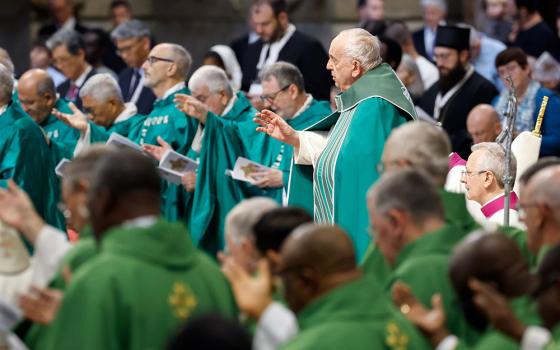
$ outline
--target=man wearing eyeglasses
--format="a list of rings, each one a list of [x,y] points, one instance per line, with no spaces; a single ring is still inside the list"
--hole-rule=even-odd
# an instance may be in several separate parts
[[[111,34],[112,39],[117,47],[117,51],[128,67],[119,74],[119,84],[121,88],[124,101],[136,104],[139,114],[147,115],[152,111],[154,102],[156,97],[150,88],[144,85],[145,78],[144,69],[141,67],[148,57],[151,48],[150,31],[140,20],[130,20],[121,24],[114,29]]]
[[[481,212],[488,221],[502,226],[504,222],[504,201],[505,201],[503,180],[504,174],[505,151],[499,143],[483,142],[472,146],[472,152],[466,163],[465,169],[462,173],[461,182],[465,184],[467,199],[477,202],[481,205]],[[516,193],[511,191],[510,199],[509,220],[509,226],[525,229],[524,225],[519,221],[519,217],[516,207],[518,200]],[[515,179],[517,163],[513,153],[510,165],[512,172],[512,178]]]

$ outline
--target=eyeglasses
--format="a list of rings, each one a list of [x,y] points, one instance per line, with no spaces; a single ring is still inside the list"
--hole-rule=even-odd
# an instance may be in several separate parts
[[[260,98],[263,102],[265,102],[267,101],[271,103],[275,100],[278,95],[279,94],[287,89],[288,89],[291,84],[288,84],[276,92],[272,94],[266,95],[261,95]]]
[[[174,61],[170,59],[158,57],[156,56],[150,56],[145,60],[150,64],[148,65],[152,65],[157,62],[160,61],[171,63],[174,63]]]
[[[536,207],[538,206],[538,203],[527,203],[523,204],[519,202],[518,202],[516,207],[515,209],[517,210],[519,218],[522,220],[524,220],[525,219],[527,214],[526,210],[527,208]]]
[[[465,170],[461,172],[461,177],[471,177],[473,176],[482,174],[488,172],[492,172],[488,170],[474,171],[467,171]]]

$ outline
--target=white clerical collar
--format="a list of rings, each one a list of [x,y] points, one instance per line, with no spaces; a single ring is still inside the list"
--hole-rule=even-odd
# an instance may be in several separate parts
[[[124,221],[120,226],[120,227],[124,229],[137,228],[146,228],[151,226],[156,223],[156,222],[158,218],[156,215],[145,215],[147,216],[142,216],[132,219]]]
[[[137,114],[137,108],[135,104],[130,102],[126,103],[125,102],[125,107],[124,109],[118,116],[113,123],[117,123],[125,121]]]
[[[6,111],[8,107],[8,104],[1,106],[0,109],[0,116],[4,114]]]
[[[171,88],[167,90],[161,99],[161,100],[165,99],[171,95],[172,94],[180,90],[185,88],[185,82],[181,82],[171,87]]]
[[[265,67],[274,63],[277,62],[278,58],[280,52],[287,42],[292,36],[296,30],[296,26],[290,23],[287,28],[283,36],[278,40],[273,43],[265,43],[262,48],[258,64],[257,65],[257,69],[260,70]],[[268,52],[268,57],[266,56]]]
[[[231,111],[233,107],[237,100],[236,94],[234,91],[233,95],[228,102],[224,110],[221,114],[221,116],[224,116]]]
[[[311,94],[307,94],[307,98],[305,102],[295,114],[290,118],[287,118],[291,120],[292,120],[296,118],[309,108],[313,101],[313,98]]]
[[[91,65],[87,64],[86,68],[82,74],[74,81],[74,83],[76,86],[81,88],[85,81],[87,76],[92,70],[93,69]]]

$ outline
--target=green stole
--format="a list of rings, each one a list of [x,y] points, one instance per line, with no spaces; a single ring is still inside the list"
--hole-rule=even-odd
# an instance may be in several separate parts
[[[368,72],[354,83],[348,90],[336,96],[337,111],[305,130],[330,130],[325,148],[320,154],[314,171],[308,165],[308,170],[298,170],[299,165],[293,167],[292,178],[289,186],[288,203],[310,209],[312,203],[315,221],[319,223],[337,224],[343,227],[352,237],[357,254],[357,259],[361,259],[369,243],[370,239],[366,231],[368,220],[365,197],[367,190],[379,177],[375,165],[379,163],[385,142],[392,130],[406,121],[417,118],[414,106],[406,89],[389,65],[383,63]],[[311,186],[309,181],[312,172],[312,192],[308,192]]]
[[[187,153],[194,138],[198,125],[198,121],[194,118],[188,116],[175,107],[174,99],[176,94],[191,94],[187,88],[182,88],[166,97],[155,101],[153,110],[143,121],[139,127],[139,137],[136,141],[141,145],[146,144],[158,145],[157,140],[158,136],[165,140],[177,152],[183,154]],[[170,221],[176,221],[180,219],[179,200],[178,196],[179,190],[177,185],[161,180],[162,190],[161,211],[166,219]]]
[[[383,293],[378,281],[368,274],[337,287],[316,298],[297,315],[300,331],[298,335],[286,345],[283,349],[388,349],[430,349],[430,347],[416,329],[395,308],[387,297]]]

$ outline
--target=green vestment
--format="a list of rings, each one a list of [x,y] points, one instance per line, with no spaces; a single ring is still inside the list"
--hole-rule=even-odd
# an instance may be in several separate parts
[[[405,245],[397,257],[391,273],[385,285],[386,292],[390,295],[392,286],[398,281],[402,281],[408,285],[421,303],[430,308],[432,295],[439,293],[442,297],[443,303],[447,318],[447,326],[451,333],[463,339],[470,345],[480,335],[467,323],[448,275],[448,264],[449,256],[453,248],[464,236],[463,231],[451,224],[447,224],[440,229],[423,235],[417,239]]]
[[[393,306],[390,300],[383,293],[378,283],[373,276],[365,275],[359,279],[340,286],[328,292],[314,300],[297,315],[300,332],[296,337],[282,348],[288,350],[310,349],[335,350],[343,349],[348,350],[393,349],[426,349],[430,348],[423,338],[416,330]]]
[[[53,154],[49,147],[48,140],[42,129],[15,103],[10,103],[5,111],[0,117],[0,168],[0,186],[7,187],[7,179],[13,179],[30,197],[36,210],[47,223],[62,230],[66,230],[64,218],[57,208],[57,204],[59,200],[59,187],[58,180],[54,172],[55,167]]]
[[[120,135],[128,138],[136,143],[140,143],[140,131],[147,116],[137,114],[123,121],[114,123],[108,127],[106,127],[90,122],[90,143],[106,142],[112,133],[116,133]]]
[[[185,155],[190,148],[198,126],[197,120],[186,115],[176,107],[173,101],[176,94],[191,94],[187,88],[183,88],[162,99],[156,100],[152,111],[143,121],[140,127],[138,139],[134,140],[141,145],[146,144],[158,145],[157,140],[158,136],[170,144],[174,151]],[[178,209],[178,195],[179,191],[176,185],[162,180],[162,194],[161,209],[165,218],[170,221],[177,221],[180,217],[180,213]]]
[[[228,283],[216,264],[204,254],[196,250],[190,242],[185,228],[180,224],[169,223],[161,220],[145,228],[131,228],[121,227],[109,230],[103,236],[99,253],[80,268],[71,280],[56,319],[49,330],[47,345],[48,349],[92,349],[116,350],[121,349],[162,349],[171,335],[190,317],[208,312],[219,312],[225,316],[235,318],[237,314],[237,309]]]
[[[544,348],[547,350],[560,350],[560,324],[558,324],[553,328],[552,333],[552,338],[553,340]]]
[[[370,241],[370,237],[367,233],[368,219],[366,200],[366,193],[369,188],[379,177],[376,166],[380,161],[386,139],[394,128],[411,119],[416,119],[416,112],[406,89],[389,65],[382,64],[367,73],[358,80],[346,91],[336,96],[338,110],[305,130],[330,130],[325,147],[319,156],[315,169],[308,166],[294,165],[289,186],[288,203],[309,209],[313,208],[316,222],[342,225],[352,238],[358,260],[362,257]]]
[[[73,151],[80,136],[79,131],[67,125],[56,117],[53,113],[50,113],[39,125],[43,128],[49,139],[63,145],[71,152]],[[62,99],[58,99],[55,104],[54,108],[63,113],[69,114],[73,113],[67,104]]]

